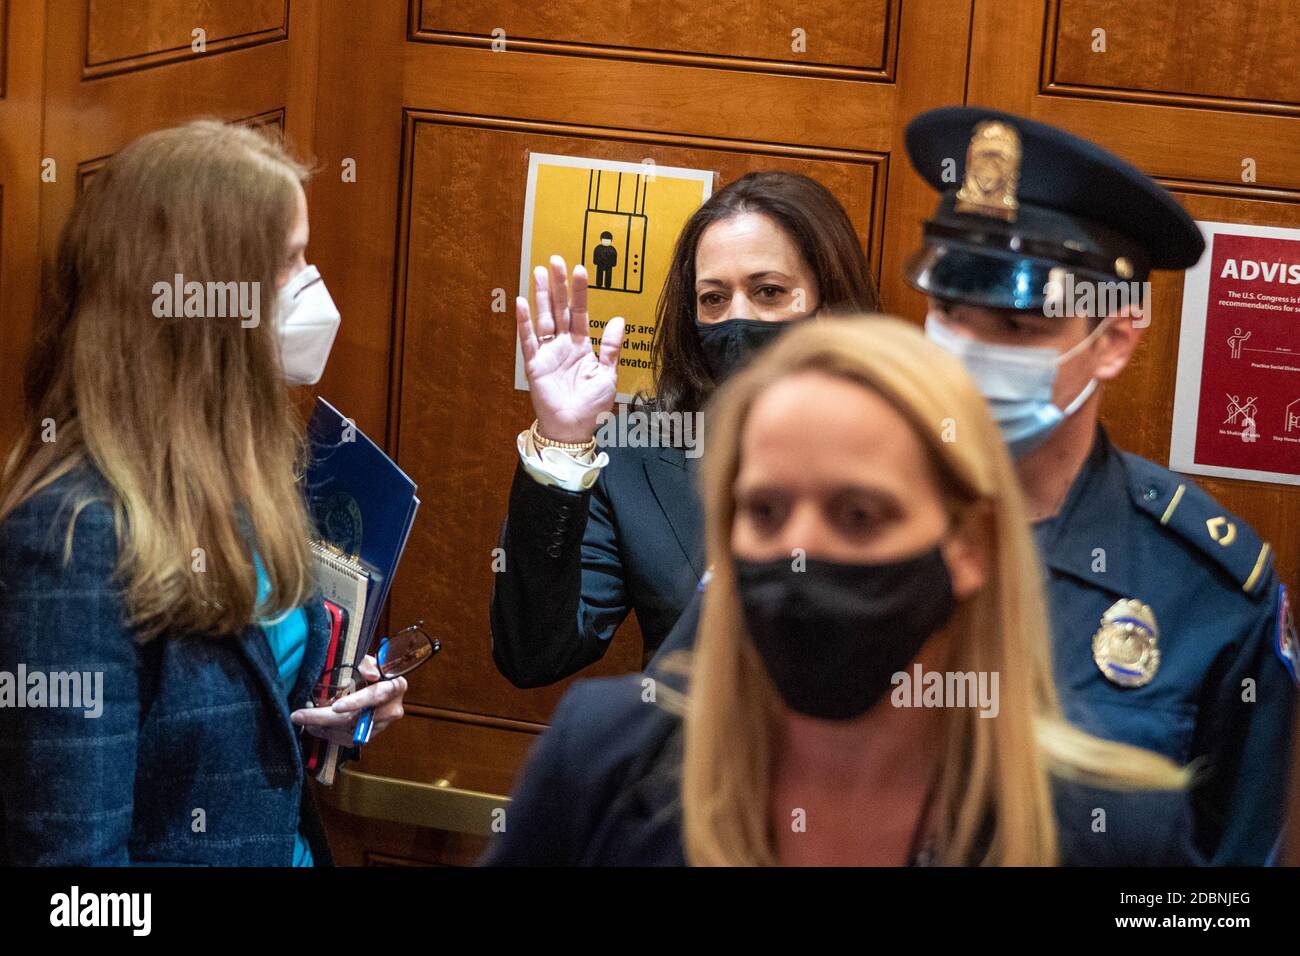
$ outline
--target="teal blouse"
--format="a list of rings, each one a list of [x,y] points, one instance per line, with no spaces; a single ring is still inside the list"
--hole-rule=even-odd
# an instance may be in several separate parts
[[[286,703],[297,680],[306,649],[308,626],[306,614],[302,608],[298,608],[277,619],[258,619],[270,647],[277,667],[278,678]],[[293,866],[313,866],[313,859],[309,846],[299,830],[295,839]],[[258,593],[257,600],[259,605],[270,596],[271,584],[259,556],[254,553],[254,560],[258,578]]]

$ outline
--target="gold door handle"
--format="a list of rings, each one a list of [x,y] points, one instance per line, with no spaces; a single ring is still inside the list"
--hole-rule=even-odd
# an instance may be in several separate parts
[[[431,784],[371,774],[344,766],[339,770],[333,786],[316,788],[318,797],[332,807],[354,815],[441,830],[489,837],[501,827],[493,828],[494,821],[504,820],[505,807],[511,802],[508,796],[456,788],[444,779]]]

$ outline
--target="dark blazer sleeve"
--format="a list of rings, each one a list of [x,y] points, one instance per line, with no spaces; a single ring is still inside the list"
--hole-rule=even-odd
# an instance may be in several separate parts
[[[508,516],[501,532],[500,545],[504,553],[504,568],[495,574],[491,608],[492,654],[500,672],[516,686],[525,688],[549,685],[573,674],[604,656],[610,638],[628,614],[624,566],[604,472],[590,491],[577,493],[540,484],[518,463],[510,492]]]
[[[620,814],[618,806],[634,768],[646,754],[656,753],[676,723],[657,704],[643,699],[643,674],[631,674],[618,677],[576,681],[565,693],[553,714],[551,726],[541,735],[530,754],[506,812],[504,830],[494,837],[479,865],[498,866],[537,866],[604,865],[610,861],[599,844],[609,839],[635,841],[644,833],[634,822],[618,830],[619,837],[609,838],[608,823]],[[661,863],[663,852],[654,852],[648,859]]]
[[[583,822],[590,819],[590,808],[582,806],[585,790],[580,778],[572,776],[566,757],[568,732],[576,705],[572,690],[562,698],[553,715],[551,726],[542,733],[530,754],[506,812],[504,830],[494,838],[479,865],[499,866],[577,865],[586,841]]]
[[[64,533],[71,513],[60,510],[56,495],[38,495],[15,511],[0,529],[0,670],[15,675],[22,664],[28,673],[72,672],[87,676],[102,675],[101,713],[92,717],[81,707],[0,708],[0,799],[9,864],[26,865],[128,865],[128,842],[132,828],[140,691],[136,646],[127,628],[124,602],[112,579],[118,554],[112,514],[105,504],[91,503],[77,515],[70,564],[63,561]]]
[[[693,653],[702,610],[703,591],[698,588],[667,636],[646,665],[648,671],[680,652]]]

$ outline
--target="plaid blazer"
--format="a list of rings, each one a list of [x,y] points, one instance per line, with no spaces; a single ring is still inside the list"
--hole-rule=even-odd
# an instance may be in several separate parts
[[[305,780],[301,734],[291,722],[271,650],[260,627],[251,625],[234,637],[168,633],[141,645],[128,627],[122,587],[114,579],[118,547],[107,484],[97,470],[83,465],[36,494],[0,524],[0,862],[16,865],[289,865],[300,825],[318,865],[330,863],[329,849]],[[310,635],[292,700],[301,705],[324,666],[329,623],[318,596],[306,604]],[[65,535],[75,519],[70,561],[64,562]],[[91,499],[74,517],[74,501]],[[43,705],[36,691],[46,685]]]

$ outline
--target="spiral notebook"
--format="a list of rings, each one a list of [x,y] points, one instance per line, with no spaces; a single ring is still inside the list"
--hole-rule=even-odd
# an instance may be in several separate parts
[[[331,650],[330,658],[342,662],[352,662],[363,655],[365,651],[358,652],[364,617],[370,573],[358,562],[327,543],[317,540],[311,542],[310,547],[318,583],[324,599],[331,601],[346,612],[347,631],[339,637],[339,647]],[[322,784],[332,785],[338,763],[338,744],[327,743],[316,777]]]

